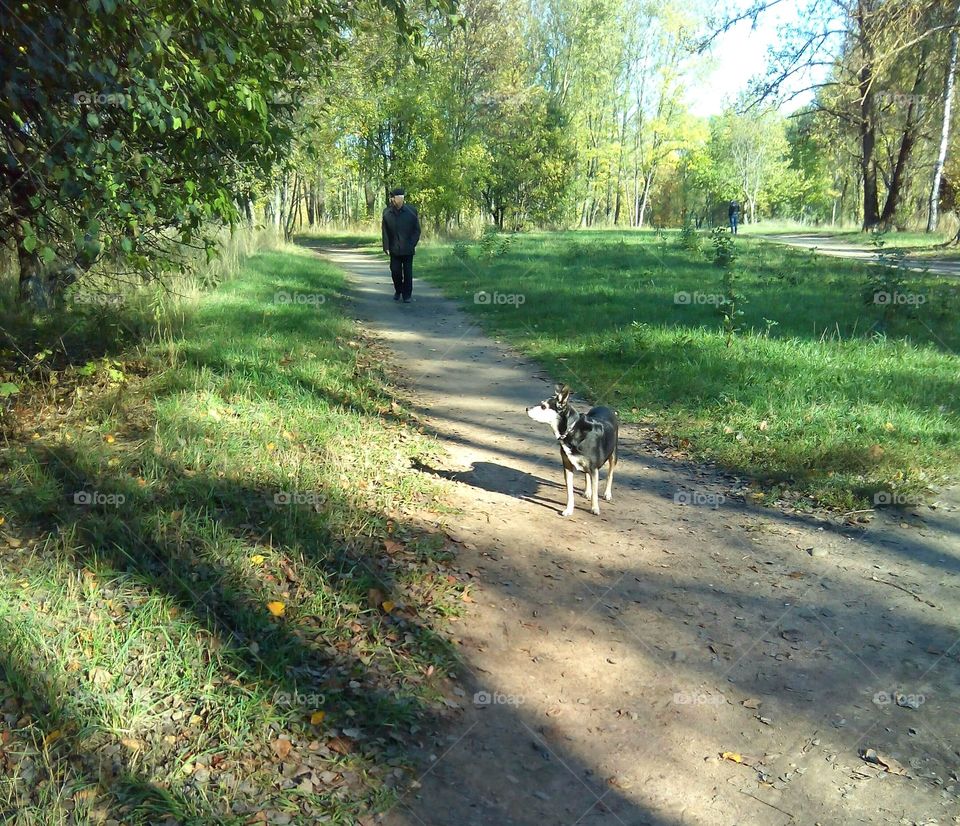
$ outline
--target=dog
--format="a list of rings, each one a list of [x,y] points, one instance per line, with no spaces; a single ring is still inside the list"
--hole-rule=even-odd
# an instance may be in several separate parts
[[[585,476],[585,497],[591,499],[591,512],[597,516],[600,512],[598,499],[599,469],[605,464],[609,465],[604,499],[611,502],[614,472],[617,462],[619,424],[617,414],[608,407],[594,407],[585,414],[581,414],[569,404],[570,386],[557,384],[552,397],[525,410],[530,419],[550,425],[560,445],[567,495],[567,505],[560,515],[570,517],[574,510],[574,471],[583,472]]]

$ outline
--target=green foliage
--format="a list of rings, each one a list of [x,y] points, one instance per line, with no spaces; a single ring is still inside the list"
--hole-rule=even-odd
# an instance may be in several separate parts
[[[347,5],[308,0],[279,4],[269,0],[251,0],[234,14],[212,2],[151,4],[69,0],[54,7],[33,2],[0,6],[0,55],[4,91],[0,105],[5,150],[0,166],[5,193],[0,229],[0,243],[19,245],[24,275],[37,271],[62,272],[74,264],[82,273],[98,261],[145,276],[151,268],[184,266],[179,243],[213,250],[219,226],[237,221],[237,201],[250,195],[256,180],[268,180],[275,166],[284,161],[293,135],[294,116],[307,79],[324,76],[343,49],[354,11]],[[399,32],[411,31],[403,4],[391,4]]]
[[[702,238],[700,234],[694,227],[689,219],[684,222],[677,237],[677,245],[682,249],[692,252],[699,252],[702,244]]]
[[[499,231],[497,227],[488,225],[484,227],[479,242],[480,252],[481,258],[488,260],[505,255],[509,250],[515,237],[515,233],[504,233]]]
[[[713,247],[713,262],[715,266],[725,269],[730,269],[736,259],[737,253],[735,239],[732,233],[723,227],[715,227],[711,232],[711,240]]]

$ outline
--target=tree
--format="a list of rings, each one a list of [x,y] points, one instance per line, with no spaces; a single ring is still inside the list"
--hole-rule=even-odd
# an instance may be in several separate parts
[[[841,104],[835,109],[823,108],[825,114],[843,120],[857,135],[864,230],[892,224],[902,199],[909,164],[919,137],[922,113],[919,101],[926,79],[928,59],[934,40],[952,24],[941,21],[942,0],[809,0],[797,23],[771,55],[768,71],[755,85],[755,100],[773,98],[797,78],[808,77],[811,70],[825,67],[832,70],[828,79],[820,83],[807,79],[802,90],[835,88],[840,93],[833,96]],[[895,150],[886,160],[877,156],[884,109],[891,110],[884,86],[893,79],[908,84],[894,95],[900,101],[891,108],[901,124]],[[761,0],[744,12],[719,23],[714,31],[723,31],[738,20],[757,16],[783,0]],[[890,164],[884,182],[886,197],[881,210],[880,171],[883,162]]]
[[[958,54],[958,44],[960,44],[960,2],[957,2],[954,14],[953,27],[950,33],[950,43],[946,67],[942,103],[943,115],[942,115],[940,140],[937,157],[935,161],[929,203],[929,214],[926,230],[929,234],[937,230],[939,216],[938,211],[941,183],[949,142],[953,95]]]
[[[787,175],[789,146],[786,139],[783,119],[775,110],[769,109],[759,114],[738,114],[731,110],[713,121],[708,152],[717,174],[717,187],[716,196],[724,200],[739,198],[744,200],[749,223],[755,223],[761,203],[776,191],[782,179]]]
[[[351,7],[317,0],[251,0],[236,9],[211,0],[186,5],[166,0],[150,4],[109,0],[68,0],[55,7],[27,0],[14,6],[0,3],[0,58],[4,95],[0,102],[0,125],[4,146],[0,169],[4,192],[0,199],[0,242],[17,245],[22,290],[43,301],[98,262],[124,262],[139,270],[182,265],[182,246],[213,247],[212,229],[237,219],[237,202],[252,177],[266,179],[283,159],[291,138],[291,119],[308,79],[327,73],[341,47],[353,14]],[[403,32],[412,33],[403,3],[389,3]]]

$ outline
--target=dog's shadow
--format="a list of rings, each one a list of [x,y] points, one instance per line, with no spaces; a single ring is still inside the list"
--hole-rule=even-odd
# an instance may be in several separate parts
[[[434,468],[415,458],[411,465],[416,470],[442,478],[466,484],[487,491],[534,501],[542,501],[536,495],[540,486],[561,487],[558,483],[549,481],[517,469],[491,462],[474,462],[470,469],[453,471]]]

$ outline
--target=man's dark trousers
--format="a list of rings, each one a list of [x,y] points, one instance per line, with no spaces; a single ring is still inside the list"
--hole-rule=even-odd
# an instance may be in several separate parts
[[[410,299],[412,294],[413,280],[412,272],[413,254],[407,255],[390,255],[390,269],[396,293],[401,294],[402,298],[406,300]]]

